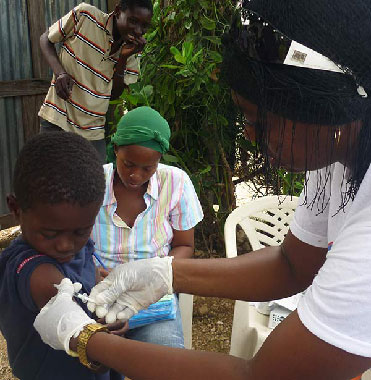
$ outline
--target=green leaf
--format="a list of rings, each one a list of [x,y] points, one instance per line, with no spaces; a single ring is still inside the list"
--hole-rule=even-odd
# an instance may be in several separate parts
[[[153,86],[151,85],[146,85],[142,90],[141,92],[147,99],[152,96],[153,92]]]
[[[163,154],[163,156],[162,157],[165,162],[171,163],[175,163],[179,162],[179,160],[176,156],[168,154]]]
[[[193,23],[191,19],[188,19],[188,20],[184,22],[184,27],[188,30],[191,28]]]
[[[209,165],[198,173],[201,175],[207,173],[211,171],[211,166]]]
[[[171,69],[179,69],[183,67],[178,65],[162,64],[164,65],[160,65],[159,67]]]
[[[208,53],[211,59],[217,63],[221,63],[223,59],[222,58],[221,54],[215,51],[209,51]]]
[[[204,16],[200,19],[201,24],[204,29],[211,30],[209,31],[215,30],[216,26],[216,25],[215,21]]]
[[[199,2],[202,8],[206,10],[207,10],[211,9],[210,5],[210,1],[206,0],[200,0]]]
[[[221,125],[224,126],[228,126],[229,122],[228,121],[224,116],[219,114],[218,116],[218,120]]]
[[[181,55],[181,53],[175,46],[171,46],[170,48],[170,52],[175,56],[176,55]]]
[[[147,42],[149,42],[153,40],[157,34],[158,30],[156,29],[152,31],[152,32],[145,35]]]
[[[131,95],[127,95],[127,100],[132,104],[135,106],[137,105],[139,100],[139,96]]]
[[[221,38],[216,36],[206,36],[203,38],[219,46],[221,43]]]
[[[191,61],[194,62],[198,61],[197,60],[203,52],[203,49],[201,49],[193,56]]]
[[[182,48],[182,54],[187,60],[191,58],[193,50],[194,47],[192,42],[184,42]]]

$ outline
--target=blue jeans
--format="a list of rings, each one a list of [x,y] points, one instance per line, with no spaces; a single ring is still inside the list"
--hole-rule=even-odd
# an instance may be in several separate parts
[[[176,296],[177,310],[176,319],[162,321],[129,330],[125,335],[125,338],[139,341],[167,346],[171,347],[184,348],[184,340],[181,317],[178,298]],[[110,380],[120,380],[124,379],[124,376],[117,373],[111,370],[111,375]]]
[[[176,319],[172,320],[160,321],[155,323],[140,327],[129,330],[125,335],[127,339],[129,339],[156,344],[172,347],[184,348],[184,341],[181,317],[179,307],[179,302],[176,296],[177,308],[177,312]]]

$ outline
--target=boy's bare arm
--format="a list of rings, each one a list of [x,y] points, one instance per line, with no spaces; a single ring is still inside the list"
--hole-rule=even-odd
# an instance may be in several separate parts
[[[48,36],[48,31],[47,31],[41,35],[40,40],[40,47],[44,57],[47,61],[52,70],[55,75],[56,81],[55,86],[58,96],[65,100],[69,98],[70,94],[73,84],[73,80],[63,67],[58,57],[54,44],[49,41]]]
[[[52,264],[42,264],[36,268],[33,272],[31,276],[30,283],[31,295],[36,305],[41,309],[51,298],[57,294],[57,290],[53,284],[59,284],[65,276]]]
[[[47,31],[41,35],[40,40],[40,47],[44,57],[47,61],[53,72],[56,76],[65,71],[59,59],[53,43],[50,42],[48,38],[48,31]]]
[[[128,86],[125,84],[124,79],[125,72],[127,60],[130,56],[139,52],[142,51],[146,42],[143,37],[134,44],[125,44],[121,49],[119,60],[115,67],[115,73],[113,77],[113,85],[111,95],[111,100],[117,99]]]

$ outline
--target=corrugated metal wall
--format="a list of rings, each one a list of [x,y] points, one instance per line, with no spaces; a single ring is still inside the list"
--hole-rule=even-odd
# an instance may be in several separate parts
[[[47,25],[50,25],[57,20],[62,16],[66,14],[74,7],[82,2],[81,0],[45,0],[45,16]],[[89,3],[95,6],[105,12],[107,11],[107,0],[86,0],[83,2]]]
[[[25,0],[0,0],[0,80],[12,80],[32,78],[32,67],[30,45],[28,37],[27,6]],[[5,197],[11,188],[12,172],[16,158],[20,148],[23,144],[23,135],[22,116],[21,99],[16,97],[10,97],[8,98],[0,98],[0,209],[0,215],[7,212]]]
[[[0,81],[4,81],[24,79],[31,79],[33,75],[32,64],[32,57],[30,43],[30,29],[28,13],[27,0],[0,0]],[[11,190],[12,174],[17,155],[24,142],[24,131],[22,123],[22,102],[20,97],[8,97],[4,98],[0,98],[0,215],[8,213],[5,200],[6,196]],[[81,0],[39,0],[44,1],[45,7],[45,28],[65,14],[76,5],[82,2]],[[107,0],[85,0],[85,2],[92,4],[106,12],[107,10]]]

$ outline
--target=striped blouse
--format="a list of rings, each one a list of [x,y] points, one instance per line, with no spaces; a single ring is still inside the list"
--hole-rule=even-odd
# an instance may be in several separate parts
[[[105,117],[109,104],[112,89],[114,69],[119,57],[120,49],[114,54],[110,55],[111,47],[113,40],[112,32],[113,28],[113,13],[107,14],[89,4],[81,3],[55,23],[49,29],[48,38],[53,44],[61,42],[59,58],[64,69],[70,74],[74,81],[70,99],[66,101],[57,95],[54,87],[55,81],[54,75],[47,95],[39,112],[40,117],[58,126],[67,131],[77,133],[90,140],[98,140],[104,138]],[[124,80],[126,84],[135,83],[138,77],[138,56],[130,56],[127,61]]]
[[[132,228],[128,227],[124,221],[116,214],[117,202],[113,190],[113,180],[115,171],[112,164],[104,165],[106,181],[106,190],[104,200],[96,219],[91,236],[95,244],[96,251],[107,268],[111,268],[118,264],[132,260],[148,258],[157,256],[166,257],[171,249],[171,243],[173,236],[173,230],[189,230],[198,224],[203,218],[203,212],[191,180],[183,170],[175,167],[159,164],[156,172],[150,179],[144,198],[146,205],[146,209],[138,215]]]

